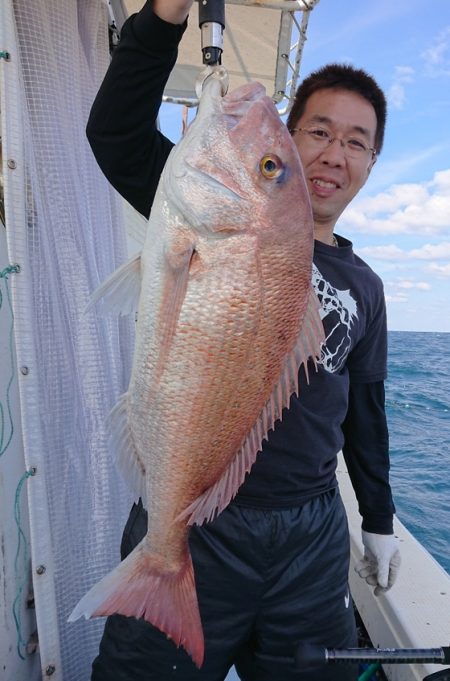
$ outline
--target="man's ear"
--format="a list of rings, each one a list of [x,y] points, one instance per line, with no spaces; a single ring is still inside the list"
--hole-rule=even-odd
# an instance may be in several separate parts
[[[367,176],[368,178],[371,172],[371,171],[377,160],[377,156],[375,155],[370,162],[368,167],[367,170]]]

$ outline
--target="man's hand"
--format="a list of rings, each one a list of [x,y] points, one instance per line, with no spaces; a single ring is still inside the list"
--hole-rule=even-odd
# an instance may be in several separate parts
[[[387,592],[393,585],[397,576],[401,562],[400,552],[398,546],[398,541],[394,535],[383,535],[362,531],[362,539],[364,547],[364,557],[355,567],[356,572],[369,584],[375,586],[374,594],[377,596],[380,592]]]
[[[178,24],[182,24],[186,19],[193,4],[194,0],[153,0],[152,7],[154,13],[161,19],[169,23]]]

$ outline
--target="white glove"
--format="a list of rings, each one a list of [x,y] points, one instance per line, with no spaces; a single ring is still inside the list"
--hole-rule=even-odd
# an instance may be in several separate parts
[[[362,529],[362,539],[364,547],[364,557],[355,567],[356,572],[370,585],[375,586],[374,593],[377,596],[381,592],[386,592],[392,587],[396,579],[401,563],[398,541],[394,535],[384,535],[367,532]]]

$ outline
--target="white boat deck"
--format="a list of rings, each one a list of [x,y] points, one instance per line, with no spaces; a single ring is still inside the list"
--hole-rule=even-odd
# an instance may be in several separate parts
[[[341,457],[339,464],[338,476],[341,493],[347,510],[351,540],[351,554],[350,587],[353,598],[374,646],[384,648],[437,648],[450,645],[450,577],[428,552],[396,518],[394,522],[394,530],[399,539],[402,561],[400,572],[396,583],[390,591],[378,597],[373,596],[373,590],[354,571],[353,566],[362,556],[361,527],[361,518],[358,512],[355,497],[345,465]],[[425,664],[421,665],[388,665],[383,668],[389,681],[421,681],[427,675],[443,669],[441,665]]]

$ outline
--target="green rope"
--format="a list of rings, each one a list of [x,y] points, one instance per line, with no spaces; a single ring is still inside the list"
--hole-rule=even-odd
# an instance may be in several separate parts
[[[9,332],[9,346],[11,366],[11,375],[6,388],[6,398],[7,416],[9,423],[9,435],[5,443],[5,410],[1,401],[0,404],[0,457],[4,454],[12,439],[14,432],[14,427],[12,415],[12,411],[10,401],[10,390],[15,374],[15,359],[13,341],[13,330],[14,320],[12,304],[10,292],[8,284],[8,275],[12,273],[18,273],[21,268],[17,265],[10,265],[0,272],[0,280],[3,279],[5,283],[5,290],[11,316],[11,324]],[[0,311],[3,304],[3,295],[0,288]]]
[[[19,559],[23,553],[23,571],[24,577],[18,587],[17,593],[13,603],[12,610],[17,633],[17,650],[19,657],[23,660],[27,659],[22,651],[26,652],[26,643],[23,639],[21,631],[21,599],[24,588],[28,581],[28,568],[29,558],[28,543],[22,528],[21,520],[20,497],[22,488],[26,479],[35,474],[35,469],[24,473],[17,486],[15,494],[14,515],[18,531],[18,541],[14,564],[16,579],[19,572]],[[2,402],[0,400],[0,458],[5,453],[12,440],[14,433],[14,426],[10,396],[11,387],[16,373],[14,343],[14,317],[11,296],[8,281],[9,274],[20,272],[20,267],[16,265],[9,265],[0,272],[0,281],[3,279],[11,321],[9,332],[9,346],[11,374],[6,387],[6,411]],[[4,303],[4,296],[0,288],[0,312]]]
[[[376,662],[372,664],[358,677],[358,681],[371,681],[372,678],[377,671],[381,666],[379,662]]]
[[[0,278],[7,278],[8,274],[13,273],[19,273],[20,271],[20,266],[16,264],[17,265],[10,265],[6,267],[3,271],[0,271]]]
[[[27,659],[21,650],[26,648],[26,643],[22,637],[21,628],[21,599],[24,588],[28,582],[28,566],[29,558],[28,543],[22,528],[21,520],[20,497],[22,488],[27,478],[35,475],[36,471],[33,467],[30,471],[26,471],[22,476],[17,486],[15,496],[14,514],[18,532],[18,541],[14,565],[16,576],[19,572],[19,560],[22,547],[23,545],[23,572],[25,576],[19,585],[16,597],[13,604],[13,613],[17,634],[17,650],[19,657],[23,660]]]

